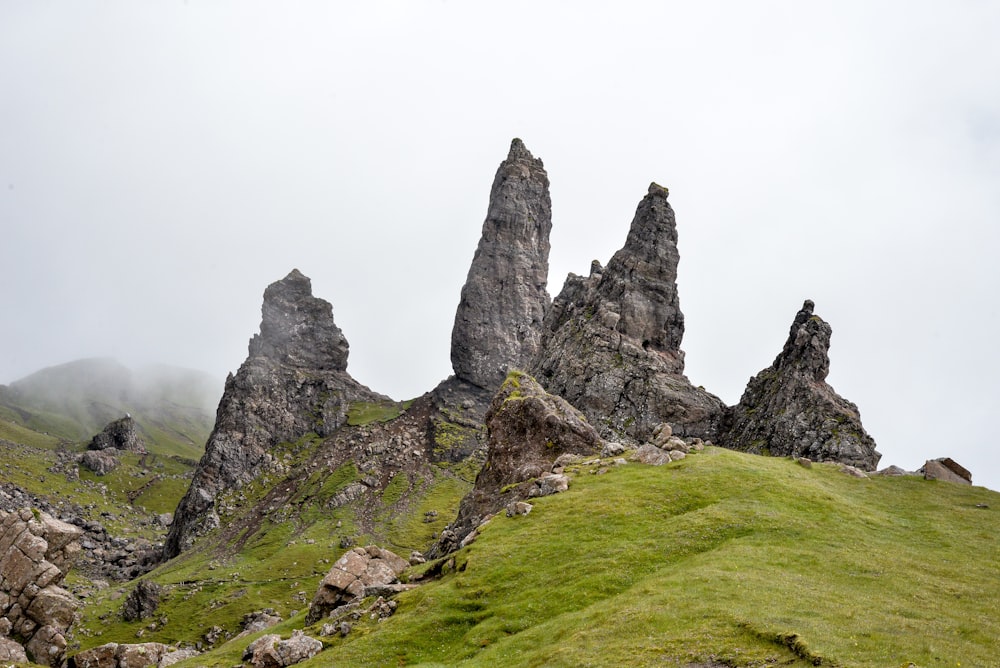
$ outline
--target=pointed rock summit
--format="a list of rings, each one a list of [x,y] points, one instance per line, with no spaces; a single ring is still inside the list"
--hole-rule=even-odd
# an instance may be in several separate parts
[[[280,442],[293,441],[312,431],[325,437],[345,422],[350,402],[389,400],[357,382],[347,372],[348,342],[335,324],[331,304],[312,295],[310,280],[295,269],[283,279],[270,285],[264,292],[260,333],[250,340],[249,355],[235,376],[230,373],[218,408],[216,423],[189,489],[178,506],[164,548],[164,558],[176,556],[202,534],[218,526],[217,497],[223,491],[238,488],[278,465],[268,451]]]
[[[459,379],[493,391],[501,385],[509,369],[526,367],[537,352],[541,341],[542,323],[550,301],[546,288],[550,245],[551,215],[549,181],[541,160],[534,158],[519,139],[513,139],[507,159],[498,168],[491,191],[489,206],[480,241],[463,288],[452,334],[451,358],[454,371]]]
[[[561,396],[585,413],[603,437],[613,440],[649,440],[656,425],[668,421],[679,435],[713,438],[725,407],[717,397],[692,386],[684,374],[684,354],[680,347],[685,327],[676,285],[678,258],[676,222],[666,188],[653,183],[638,207],[624,247],[615,254],[605,269],[595,260],[588,278],[570,274],[561,293],[554,301],[545,322],[545,339],[532,371],[548,392]]]
[[[287,366],[323,370],[346,371],[349,348],[348,342],[334,321],[331,303],[312,295],[311,280],[294,268],[285,278],[272,284],[266,288],[264,295],[260,333],[252,338],[249,348],[250,357],[268,359]]]
[[[813,313],[814,303],[807,299],[794,319],[786,343],[772,365],[751,379],[738,405],[729,410],[722,442],[726,447],[758,454],[803,457],[816,461],[832,460],[851,465],[867,471],[875,470],[881,456],[874,441],[864,430],[857,406],[838,395],[825,380],[829,371],[828,353],[832,332],[830,325]]]

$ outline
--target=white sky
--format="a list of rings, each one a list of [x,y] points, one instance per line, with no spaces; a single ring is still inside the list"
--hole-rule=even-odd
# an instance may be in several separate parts
[[[454,310],[480,233],[494,171],[516,135],[545,163],[552,183],[553,217],[550,293],[558,293],[567,272],[586,273],[595,257],[604,264],[623,243],[636,205],[652,180],[669,187],[679,226],[688,377],[735,404],[749,377],[773,361],[804,298],[834,327],[831,385],[859,407],[888,464],[915,469],[929,457],[951,456],[973,471],[975,482],[1000,490],[1000,461],[994,441],[1000,362],[997,351],[1000,232],[1000,2],[976,2],[331,2],[0,0],[0,383],[80,357],[113,356],[127,363],[161,362],[202,369],[220,377],[238,367],[259,324],[262,290],[294,267],[309,275],[351,343],[350,372],[372,388],[402,399],[422,393],[450,374],[449,343]]]

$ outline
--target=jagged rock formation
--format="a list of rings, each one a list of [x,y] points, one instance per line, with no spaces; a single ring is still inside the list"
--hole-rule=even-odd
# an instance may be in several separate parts
[[[830,325],[814,314],[814,303],[807,299],[794,319],[787,341],[772,365],[751,379],[738,405],[729,410],[721,445],[746,452],[779,456],[806,457],[814,461],[837,461],[867,471],[874,471],[881,456],[875,449],[875,441],[864,431],[856,405],[839,396],[825,380],[830,366],[828,353],[832,331]]]
[[[35,514],[29,508],[10,513],[0,511],[0,639],[11,634],[22,642],[27,655],[33,662],[47,666],[60,664],[67,646],[65,635],[75,620],[78,601],[60,585],[80,550],[78,540],[83,531],[44,513]],[[4,638],[0,650],[9,655],[17,653],[11,644],[12,638]]]
[[[296,269],[265,289],[260,333],[250,340],[249,356],[235,376],[230,373],[217,413],[216,423],[189,489],[177,508],[164,548],[164,556],[169,559],[188,547],[196,536],[219,525],[214,502],[219,491],[240,487],[274,464],[268,452],[278,443],[296,439],[310,431],[325,437],[345,423],[350,402],[389,400],[360,384],[347,373],[348,343],[334,322],[331,303],[312,296],[310,280]]]
[[[556,459],[566,453],[585,455],[601,453],[604,442],[582,414],[562,398],[549,394],[529,375],[512,371],[493,399],[485,419],[488,432],[487,457],[471,492],[462,499],[457,518],[442,535],[429,556],[440,556],[453,550],[489,514],[497,512],[509,504],[530,497],[537,479],[549,474]]]
[[[667,200],[668,190],[654,183],[638,206],[625,245],[613,257],[605,269],[595,261],[587,278],[571,274],[547,315],[542,349],[531,370],[548,392],[561,396],[581,410],[606,439],[639,442],[649,439],[656,424],[669,422],[678,434],[713,439],[724,409],[721,400],[700,388],[694,388],[684,375],[684,355],[680,348],[684,327],[676,284],[678,257],[675,215]]]
[[[537,352],[541,339],[542,322],[550,301],[546,288],[550,245],[551,209],[548,178],[540,159],[535,159],[519,139],[513,139],[508,157],[498,168],[492,188],[487,216],[483,226],[482,235],[461,294],[452,334],[451,360],[456,377],[493,392],[502,383],[509,369],[526,367]]]
[[[144,441],[137,431],[135,422],[130,415],[108,423],[101,432],[94,436],[88,445],[88,449],[98,451],[110,449],[142,453],[147,451]]]

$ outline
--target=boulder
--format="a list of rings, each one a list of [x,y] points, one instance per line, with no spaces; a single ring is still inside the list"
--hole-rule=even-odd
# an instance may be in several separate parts
[[[940,458],[926,461],[922,471],[925,479],[930,480],[941,480],[961,484],[972,485],[972,474],[966,469],[950,458]]]
[[[157,583],[147,580],[140,580],[123,602],[121,613],[125,621],[136,621],[148,619],[154,615],[159,605],[163,589]]]
[[[106,475],[120,466],[120,460],[114,455],[118,451],[110,448],[105,450],[88,450],[80,455],[80,465],[100,476]]]
[[[363,548],[353,548],[340,557],[321,582],[313,598],[307,617],[307,624],[314,623],[336,608],[366,595],[367,588],[398,583],[398,576],[410,565],[407,561],[388,550],[373,545]]]
[[[136,424],[131,416],[127,416],[107,424],[101,432],[94,436],[88,445],[88,449],[97,451],[110,449],[140,453],[146,453],[145,442],[138,432]]]
[[[550,245],[551,209],[548,178],[541,160],[534,158],[519,139],[513,139],[507,159],[498,168],[491,191],[489,205],[480,240],[463,289],[452,332],[451,359],[456,377],[493,392],[500,386],[509,370],[525,368],[536,354],[541,341],[543,320],[550,301],[546,288]]]
[[[668,421],[678,435],[714,438],[725,408],[721,400],[700,388],[694,387],[684,375],[684,354],[680,347],[685,327],[676,284],[679,257],[674,213],[668,201],[668,190],[654,183],[638,206],[624,246],[611,259],[606,269],[595,260],[587,277],[570,274],[545,319],[541,349],[530,370],[547,391],[560,396],[584,413],[604,439],[636,445],[651,440],[655,428]]]
[[[838,395],[826,381],[830,363],[828,354],[832,332],[830,325],[813,313],[814,303],[807,299],[794,319],[785,345],[772,364],[751,379],[739,403],[728,412],[720,442],[723,446],[740,451],[777,456],[806,457],[814,461],[834,461],[850,465],[865,471],[874,471],[881,456],[874,441],[863,428],[857,406]]]
[[[10,638],[0,637],[0,663],[6,664],[11,663],[28,663],[28,660],[24,648],[18,643]]]
[[[632,456],[632,460],[645,464],[656,466],[666,464],[671,462],[671,458],[669,453],[651,444],[642,444],[635,452]]]
[[[322,650],[322,642],[305,635],[299,630],[295,630],[289,639],[283,640],[276,634],[267,634],[256,640],[247,647],[242,657],[244,661],[248,661],[254,668],[280,668],[297,663],[314,656]]]
[[[493,399],[486,415],[487,439],[486,461],[477,477],[473,488],[461,501],[458,516],[431,549],[428,556],[435,558],[454,550],[471,531],[480,525],[486,515],[499,512],[512,502],[526,499],[531,489],[563,487],[565,476],[549,477],[555,462],[573,460],[562,457],[568,453],[593,455],[601,452],[605,443],[582,414],[562,398],[549,394],[529,375],[519,372],[511,372]],[[536,478],[542,478],[541,484],[536,484]]]

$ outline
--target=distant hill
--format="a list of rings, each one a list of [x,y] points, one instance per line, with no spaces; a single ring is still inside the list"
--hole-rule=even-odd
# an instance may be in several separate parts
[[[130,413],[135,420],[151,452],[199,459],[214,422],[214,411],[222,390],[222,382],[202,372],[167,366],[153,366],[134,371],[112,359],[94,358],[75,361],[41,370],[7,386],[0,386],[0,420],[7,423],[7,429],[14,429],[16,425],[71,442],[87,441],[111,421]]]

